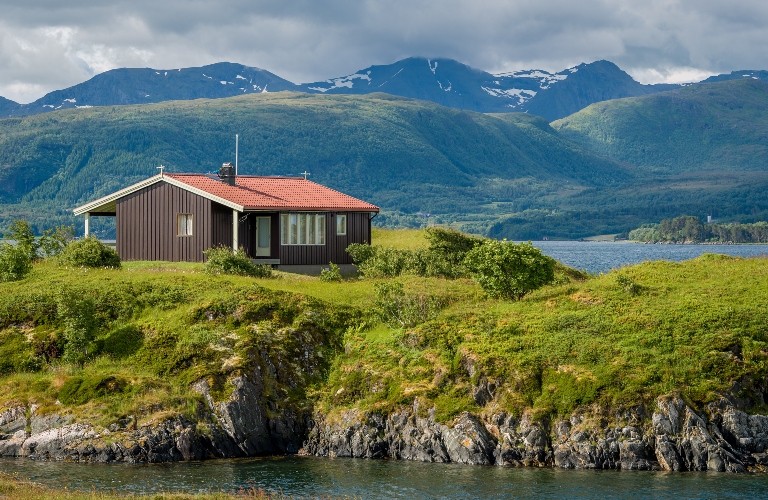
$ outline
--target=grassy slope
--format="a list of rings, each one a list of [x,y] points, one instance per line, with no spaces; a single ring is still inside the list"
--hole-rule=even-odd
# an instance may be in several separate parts
[[[674,174],[711,170],[764,170],[767,157],[765,129],[768,124],[768,83],[750,79],[693,85],[652,95],[596,103],[570,116],[552,123],[553,128],[565,136],[581,142],[597,153],[640,166]]]
[[[54,319],[44,321],[48,294],[62,284],[97,290],[107,304],[118,300],[127,284],[144,291],[131,301],[133,313],[106,320],[100,331],[102,353],[82,368],[55,363],[33,373],[13,372],[0,379],[0,408],[19,402],[36,402],[45,411],[70,411],[81,420],[103,425],[145,409],[143,421],[177,411],[192,417],[199,398],[188,389],[189,382],[204,375],[217,383],[219,397],[227,397],[227,378],[239,372],[222,369],[234,356],[246,357],[248,346],[266,344],[277,353],[286,348],[280,335],[254,337],[250,325],[256,322],[272,332],[282,325],[301,328],[304,310],[324,311],[331,326],[323,339],[336,350],[327,352],[328,368],[322,379],[305,379],[306,390],[288,393],[273,387],[282,404],[317,408],[332,414],[349,407],[389,412],[420,397],[422,410],[435,405],[442,420],[464,410],[482,411],[469,396],[470,387],[486,380],[496,387],[497,405],[517,414],[530,409],[539,416],[566,414],[594,404],[608,412],[639,403],[651,403],[657,396],[677,389],[693,402],[703,402],[740,380],[744,398],[768,373],[768,337],[764,326],[768,316],[768,260],[708,256],[682,263],[652,262],[582,281],[560,272],[557,284],[541,289],[519,302],[486,299],[474,281],[403,277],[407,290],[441,296],[449,304],[436,319],[408,331],[391,330],[365,313],[372,308],[374,281],[353,278],[340,283],[322,283],[316,278],[285,275],[279,279],[212,278],[196,273],[196,265],[129,263],[124,270],[72,273],[45,264],[37,265],[30,279],[3,286],[0,301],[5,328],[0,337],[4,357],[21,362],[32,358],[30,340],[62,331]],[[114,375],[124,389],[120,394],[86,394],[86,400],[55,405],[65,385],[76,376],[89,381]],[[410,249],[424,242],[419,232],[376,231],[373,242]],[[212,322],[200,318],[201,310],[221,310],[225,316]],[[636,284],[635,293],[629,294],[615,276],[624,275]],[[163,403],[160,414],[151,412],[154,404]],[[269,326],[259,311],[269,311]],[[240,339],[235,343],[227,340],[232,332]],[[15,311],[15,321],[9,321],[9,311]]]

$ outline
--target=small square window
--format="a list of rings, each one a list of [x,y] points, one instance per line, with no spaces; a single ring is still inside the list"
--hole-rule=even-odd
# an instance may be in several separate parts
[[[177,214],[177,236],[193,236],[193,214]]]
[[[337,214],[337,235],[342,236],[347,234],[347,215]]]

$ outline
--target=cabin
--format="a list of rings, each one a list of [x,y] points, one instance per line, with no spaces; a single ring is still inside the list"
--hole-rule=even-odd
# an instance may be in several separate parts
[[[85,236],[89,235],[90,217],[116,217],[116,249],[122,260],[173,261],[204,262],[204,250],[221,245],[242,248],[255,263],[269,265],[289,272],[318,273],[331,262],[348,271],[352,270],[352,261],[345,250],[351,243],[371,243],[371,220],[380,212],[378,207],[300,177],[278,177],[237,175],[230,163],[225,163],[216,175],[176,173],[162,173],[75,209],[74,215],[85,215]]]

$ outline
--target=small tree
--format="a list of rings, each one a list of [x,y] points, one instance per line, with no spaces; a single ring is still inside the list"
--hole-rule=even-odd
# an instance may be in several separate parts
[[[4,235],[4,237],[15,241],[17,247],[23,250],[27,255],[30,261],[35,260],[38,256],[37,252],[39,248],[39,244],[35,237],[34,232],[25,218],[14,220],[9,227],[9,233]]]
[[[465,263],[472,272],[475,279],[490,296],[520,300],[526,294],[554,280],[555,261],[551,258],[544,255],[529,242],[517,244],[511,242],[494,240],[485,240],[482,245],[476,247],[467,253]]]
[[[107,246],[94,237],[89,237],[81,240],[70,243],[64,248],[59,258],[61,263],[65,265],[92,267],[121,267],[121,262],[120,258],[115,250]]]
[[[57,295],[57,313],[64,326],[65,349],[63,359],[67,363],[82,365],[87,358],[90,345],[93,341],[97,325],[95,311],[95,303],[93,298],[83,295],[81,291],[62,288]]]
[[[64,250],[74,239],[74,226],[66,226],[63,225],[43,232],[43,236],[38,239],[38,247],[41,251],[42,255],[46,257],[51,257],[60,255]]]
[[[22,247],[18,245],[14,245],[7,243],[0,243],[0,282],[4,282],[17,281],[22,279],[32,270],[32,261],[27,251]]]

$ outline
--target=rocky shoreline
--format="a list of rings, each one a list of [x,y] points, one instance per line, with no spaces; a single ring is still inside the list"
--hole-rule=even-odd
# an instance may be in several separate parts
[[[501,411],[482,417],[465,412],[446,424],[434,421],[435,410],[419,411],[418,404],[387,416],[355,410],[346,411],[335,424],[322,417],[285,411],[268,418],[269,408],[261,404],[259,378],[244,376],[234,380],[235,389],[229,401],[215,403],[203,381],[197,388],[208,402],[208,409],[200,409],[200,423],[196,424],[181,416],[146,422],[137,428],[129,418],[102,430],[85,423],[72,422],[72,417],[58,414],[38,415],[36,407],[14,407],[0,413],[0,456],[67,461],[150,463],[295,453],[327,457],[380,458],[478,465],[556,467],[568,469],[605,469],[740,472],[768,470],[768,415],[749,415],[739,408],[737,399],[724,397],[696,411],[677,396],[659,398],[654,412],[648,415],[642,405],[610,420],[595,414],[575,414],[568,420],[536,421],[527,413],[518,419]]]

